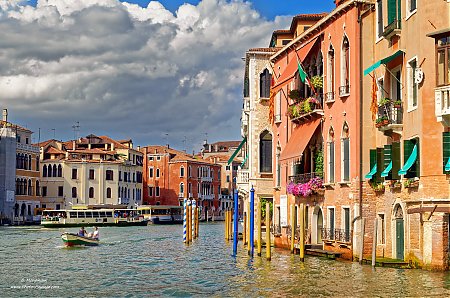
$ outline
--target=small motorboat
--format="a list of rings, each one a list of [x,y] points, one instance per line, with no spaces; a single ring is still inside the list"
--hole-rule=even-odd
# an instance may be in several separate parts
[[[69,247],[74,246],[98,246],[99,244],[99,240],[90,237],[80,236],[78,234],[70,233],[62,233],[61,237],[65,245]]]

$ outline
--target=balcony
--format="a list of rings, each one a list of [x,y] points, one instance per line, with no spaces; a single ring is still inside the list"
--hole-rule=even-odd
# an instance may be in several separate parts
[[[238,189],[241,189],[247,192],[250,190],[249,185],[249,170],[247,169],[241,169],[237,171],[237,181],[236,179]]]
[[[315,119],[324,115],[323,106],[323,99],[321,94],[316,97],[311,97],[300,101],[293,104],[288,107],[288,115],[291,121],[298,124],[306,122]]]
[[[296,174],[298,175],[289,176],[289,182],[296,183],[306,183],[310,181],[312,179],[318,177],[318,178],[322,178],[321,176],[314,172],[310,172],[312,173]]]
[[[210,201],[214,200],[214,195],[210,194],[208,195],[203,194],[199,195],[199,198],[203,200],[207,200]]]
[[[17,149],[34,153],[39,153],[39,147],[33,145],[27,144],[25,144],[17,143]]]
[[[450,85],[446,85],[448,86],[439,87],[435,88],[435,114],[437,118],[437,121],[442,122],[447,126],[449,126],[450,124]]]
[[[179,193],[178,196],[180,198],[184,198],[184,193]]]
[[[352,234],[351,230],[341,229],[330,229],[322,228],[322,240],[326,242],[336,242],[347,243],[351,243],[352,235]]]
[[[376,125],[379,130],[384,132],[385,135],[390,135],[394,132],[401,133],[403,126],[403,109],[401,104],[396,101],[393,101],[386,98],[387,102],[378,106]]]
[[[243,109],[244,112],[250,112],[250,99],[248,98],[244,98]]]
[[[396,35],[400,35],[401,29],[401,20],[394,19],[390,24],[385,27],[384,26],[383,36],[384,38],[389,39],[394,36]]]
[[[350,95],[350,86],[348,85],[343,85],[345,86],[340,86],[339,89],[339,96],[342,97],[346,97]]]
[[[211,177],[201,177],[201,182],[212,182],[213,178]]]

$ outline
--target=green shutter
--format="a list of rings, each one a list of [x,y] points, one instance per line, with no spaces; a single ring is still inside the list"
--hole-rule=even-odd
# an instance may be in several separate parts
[[[401,167],[400,150],[400,142],[393,142],[391,146],[391,154],[393,165],[392,163],[391,179],[396,180],[400,179],[400,175],[399,177],[398,172],[399,171]]]
[[[384,153],[383,151],[384,157],[384,164],[383,169],[386,169],[392,161],[392,145],[384,145]],[[385,177],[386,180],[391,180],[392,178],[392,171],[390,171],[388,175],[388,176]]]
[[[376,174],[375,177],[375,181],[377,182],[382,182],[381,173],[383,169],[384,161],[383,152],[383,148],[378,148],[376,149],[377,159],[377,169],[379,169]]]
[[[371,169],[376,165],[377,161],[377,150],[375,149],[370,149],[370,169]]]
[[[445,168],[450,157],[450,132],[443,132],[443,169],[444,173],[450,174],[450,171],[446,171]]]
[[[403,157],[404,163],[406,163],[410,156],[412,152],[414,147],[414,143],[410,140],[404,140]],[[409,168],[404,176],[406,178],[413,178],[414,176],[415,175],[411,175],[411,168]]]
[[[388,21],[387,25],[391,24],[396,18],[397,14],[397,0],[388,0]]]
[[[416,139],[415,140],[415,144],[417,147],[417,156],[415,164],[415,173],[416,177],[420,177],[420,149],[419,138],[418,138]]]

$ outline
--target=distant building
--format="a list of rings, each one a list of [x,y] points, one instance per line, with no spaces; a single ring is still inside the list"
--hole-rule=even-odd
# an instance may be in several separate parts
[[[144,156],[144,204],[159,205],[181,205],[185,197],[200,201],[203,211],[210,210],[219,213],[219,201],[221,169],[220,165],[208,161],[165,146],[147,146],[140,149]]]
[[[41,185],[42,207],[55,209],[92,206],[125,205],[129,208],[142,204],[142,174],[143,154],[137,149],[133,149],[132,140],[117,141],[105,136],[96,136],[91,134],[84,138],[66,142],[62,142],[55,140],[50,140],[40,143],[41,153]]]
[[[230,156],[239,146],[241,142],[242,141],[222,141],[211,144],[208,144],[207,140],[205,140],[203,146],[202,150],[201,152],[202,156],[207,157],[214,155],[228,155]],[[244,151],[240,152],[239,153],[238,157],[244,157]]]
[[[16,203],[14,192],[15,188],[16,146],[16,135],[15,128],[7,122],[7,111],[3,109],[3,119],[0,128],[0,224],[12,223],[14,216],[14,208]]]

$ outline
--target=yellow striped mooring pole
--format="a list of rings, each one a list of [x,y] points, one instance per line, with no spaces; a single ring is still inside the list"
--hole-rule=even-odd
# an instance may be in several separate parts
[[[290,214],[291,218],[291,243],[290,250],[291,248],[291,253],[294,253],[295,235],[295,228],[296,230],[295,223],[295,215],[294,217],[295,210],[295,206],[293,203],[291,206],[291,210]]]
[[[262,232],[261,211],[261,202],[259,199],[257,206],[257,231],[258,235],[257,236],[257,255],[260,256],[261,256],[262,252]]]
[[[226,210],[225,213],[225,240],[229,240],[229,234],[228,236],[229,231],[228,226],[228,210]]]
[[[266,214],[265,218],[266,228],[266,258],[267,260],[271,260],[271,245],[270,226],[270,204],[268,203],[266,203]]]

